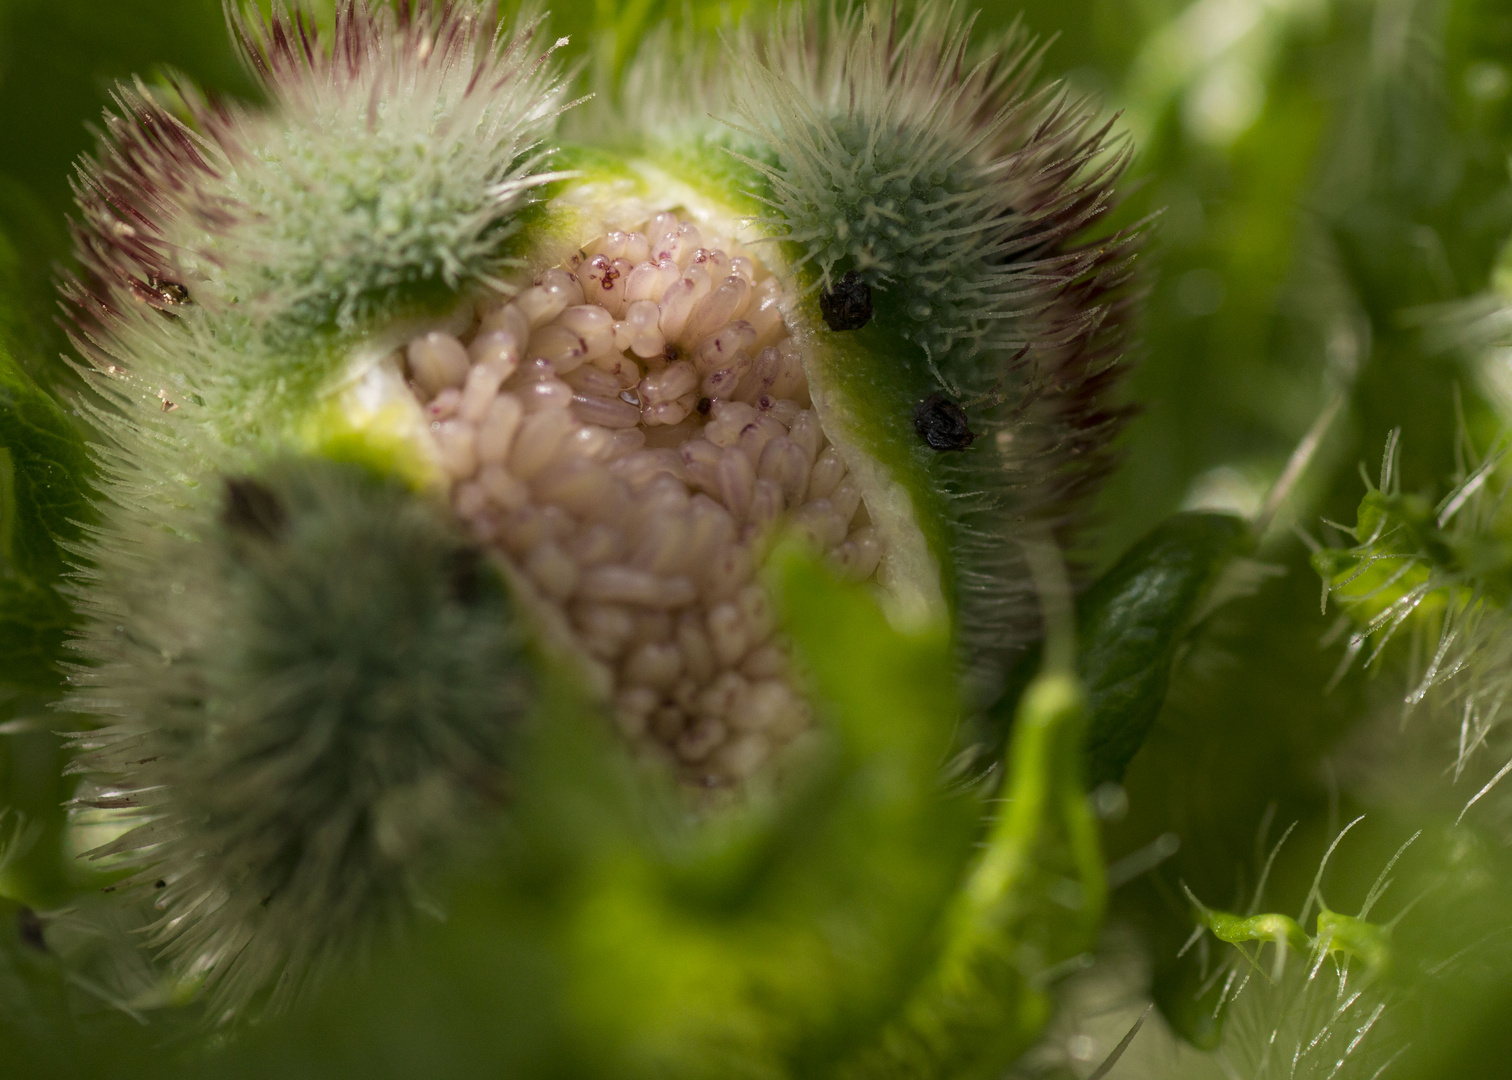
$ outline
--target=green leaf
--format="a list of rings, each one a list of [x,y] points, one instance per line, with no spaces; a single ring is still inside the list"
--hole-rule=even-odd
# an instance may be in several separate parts
[[[1087,788],[1118,781],[1141,746],[1164,702],[1175,661],[1194,624],[1225,597],[1214,590],[1236,558],[1253,550],[1254,539],[1247,522],[1235,516],[1213,513],[1176,513],[1135,544],[1077,600],[1077,668],[1086,690],[1088,715],[1084,751]],[[988,744],[1002,739],[1001,731],[1041,660],[1037,647],[1020,661],[989,722]]]
[[[1088,787],[1121,780],[1130,760],[1140,748],[1165,699],[1173,664],[1186,634],[1211,600],[1214,587],[1226,567],[1253,548],[1254,539],[1246,521],[1230,515],[1207,513],[1175,514],[1133,547],[1078,600],[1078,668],[1087,687],[1089,718],[1085,751]]]
[[[66,893],[69,874],[62,853],[65,802],[74,784],[62,775],[64,757],[55,730],[67,722],[46,708],[60,688],[60,662],[66,635],[75,616],[59,585],[68,564],[64,545],[80,538],[81,524],[91,518],[87,489],[94,471],[78,425],[13,360],[10,351],[0,342],[0,722],[9,728],[0,732],[0,811],[8,807],[23,813],[32,834],[27,846],[0,865],[0,896],[18,897],[34,903],[57,903]]]
[[[1050,1013],[1049,985],[1065,963],[1092,946],[1106,899],[1103,867],[1094,823],[1081,778],[1081,750],[1088,699],[1074,678],[1050,672],[1032,682],[1019,703],[998,817],[988,828],[981,851],[946,914],[940,955],[896,1019],[881,1034],[879,1041],[840,1071],[849,1080],[882,1080],[893,1077],[985,1080],[999,1076],[1037,1038]]]
[[[94,470],[76,423],[17,366],[7,350],[0,349],[0,687],[43,692],[58,685],[57,662],[64,636],[72,622],[71,611],[57,588],[67,564],[63,545],[80,537],[81,523],[89,520],[88,485]]]
[[[753,794],[751,808],[734,807],[689,825],[685,814],[658,806],[566,677],[551,684],[519,772],[510,830],[499,847],[473,862],[445,903],[446,919],[368,965],[361,980],[342,980],[296,1015],[262,1026],[208,1071],[217,1076],[390,1076],[487,1074],[575,1078],[772,1077],[819,1075],[896,1009],[937,943],[931,934],[966,863],[982,807],[974,799],[943,790],[938,777],[959,713],[949,636],[941,626],[916,635],[893,630],[866,589],[841,584],[804,558],[777,556],[779,608],[820,704],[821,736],[807,759],[794,759],[780,795]]]

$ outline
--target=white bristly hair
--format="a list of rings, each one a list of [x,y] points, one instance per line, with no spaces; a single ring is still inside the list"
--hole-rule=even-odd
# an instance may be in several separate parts
[[[259,335],[285,345],[318,331],[349,331],[403,306],[496,283],[512,265],[507,243],[533,190],[555,178],[543,166],[565,93],[550,51],[535,49],[536,22],[506,34],[473,0],[427,0],[394,8],[367,0],[343,0],[329,43],[319,38],[306,13],[277,4],[267,20],[227,12],[244,58],[269,100],[266,110],[206,100],[187,84],[176,84],[171,102],[139,83],[119,88],[99,157],[81,167],[76,184],[83,221],[75,228],[84,278],[69,291],[72,302],[110,335],[119,323],[151,320],[155,309],[187,317],[193,308],[255,324]]]
[[[423,897],[424,870],[500,802],[508,749],[532,693],[519,622],[498,574],[438,505],[357,465],[306,459],[268,463],[254,476],[230,477],[197,506],[170,513],[156,532],[140,530],[93,575],[102,587],[89,592],[97,619],[76,644],[88,662],[73,671],[71,708],[95,717],[99,727],[78,737],[75,770],[91,777],[78,805],[113,812],[128,830],[88,855],[134,872],[109,890],[146,894],[158,908],[145,940],[173,963],[177,976],[204,986],[217,1013],[229,1019],[256,1004],[285,1007],[335,960],[352,956],[372,935],[407,919]]]
[[[348,1],[339,4],[331,40],[318,40],[304,8],[228,19],[268,99],[265,110],[206,100],[184,84],[160,96],[139,83],[120,89],[96,156],[79,169],[78,276],[63,283],[83,375],[96,394],[79,405],[97,428],[101,522],[88,531],[71,591],[88,624],[79,633],[71,708],[99,719],[81,762],[101,800],[135,827],[109,847],[163,912],[150,938],[189,980],[206,982],[227,1016],[266,996],[278,1004],[394,912],[412,905],[416,854],[489,803],[525,681],[518,618],[488,573],[444,506],[355,465],[293,461],[298,427],[368,335],[406,318],[432,320],[489,291],[517,264],[509,246],[539,187],[554,178],[543,166],[564,91],[549,50],[532,45],[538,26],[498,30],[480,0]],[[254,492],[285,525],[237,529],[234,492]]]
[[[781,246],[810,296],[851,272],[870,285],[878,325],[919,348],[938,388],[967,407],[976,441],[966,454],[940,454],[928,464],[931,484],[948,507],[960,636],[971,681],[990,697],[1006,660],[1037,633],[1037,617],[1016,538],[1049,532],[1075,551],[1082,508],[1111,468],[1110,446],[1128,413],[1115,401],[1139,290],[1130,284],[1143,227],[1096,237],[1131,149],[1093,102],[1037,77],[1043,48],[1018,26],[981,36],[956,4],[793,5],[729,34],[721,48],[671,26],[650,37],[630,65],[612,109],[601,101],[577,119],[598,138],[639,141],[642,154],[674,163],[686,159],[738,194],[738,208]],[[868,412],[903,404],[893,423],[910,426],[913,403],[871,402]]]
[[[1033,87],[1042,47],[1016,27],[975,49],[970,42],[974,19],[961,19],[954,5],[925,6],[906,23],[895,4],[832,9],[817,18],[793,7],[775,22],[769,35],[737,34],[726,51],[735,77],[734,124],[774,150],[774,159],[746,158],[769,185],[767,222],[774,235],[796,246],[822,286],[847,269],[894,297],[895,313],[936,364],[948,390],[978,391],[968,369],[991,361],[991,349],[1046,345],[1043,327],[1030,317],[1042,311],[1060,287],[1101,261],[1098,248],[1065,248],[1058,244],[1098,218],[1110,195],[1109,186],[1127,159],[1127,146],[1109,142],[1110,123],[1097,124],[1095,108],[1053,85]]]

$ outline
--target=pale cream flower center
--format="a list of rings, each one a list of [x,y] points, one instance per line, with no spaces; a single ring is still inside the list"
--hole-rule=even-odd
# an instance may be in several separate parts
[[[609,231],[566,265],[547,271],[512,299],[498,297],[480,306],[474,327],[460,338],[435,331],[412,340],[406,350],[407,372],[427,412],[456,513],[502,560],[549,630],[587,663],[626,737],[637,747],[669,757],[688,781],[716,787],[746,780],[778,749],[809,726],[809,707],[791,678],[789,649],[775,629],[770,600],[755,575],[780,524],[801,530],[853,581],[873,577],[883,549],[840,454],[828,444],[811,406],[801,350],[783,322],[781,284],[740,246],[663,212],[635,232]]]

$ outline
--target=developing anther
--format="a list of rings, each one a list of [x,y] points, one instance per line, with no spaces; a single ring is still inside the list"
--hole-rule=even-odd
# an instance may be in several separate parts
[[[961,406],[944,395],[936,393],[916,405],[914,416],[916,433],[931,449],[942,452],[967,449],[977,436],[969,428],[967,415]]]
[[[870,286],[855,272],[848,271],[820,294],[820,305],[822,316],[832,331],[846,331],[859,329],[869,322],[873,314]]]

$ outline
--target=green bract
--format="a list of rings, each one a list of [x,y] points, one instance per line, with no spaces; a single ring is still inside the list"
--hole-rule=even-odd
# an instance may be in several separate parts
[[[1449,706],[1459,723],[1454,777],[1473,778],[1483,750],[1504,759],[1503,726],[1506,720],[1508,627],[1506,608],[1512,593],[1512,547],[1507,534],[1504,468],[1505,442],[1501,441],[1471,466],[1463,468],[1448,492],[1435,504],[1427,496],[1402,492],[1398,468],[1398,441],[1395,432],[1386,445],[1379,485],[1372,485],[1360,504],[1352,548],[1315,550],[1311,561],[1324,578],[1324,603],[1333,596],[1346,613],[1351,627],[1345,663],[1373,642],[1368,662],[1375,662],[1399,633],[1408,640],[1410,648],[1429,657],[1405,697],[1410,709],[1432,698],[1439,707]],[[1478,801],[1507,775],[1508,768],[1496,768],[1478,791],[1466,791],[1469,804]]]

